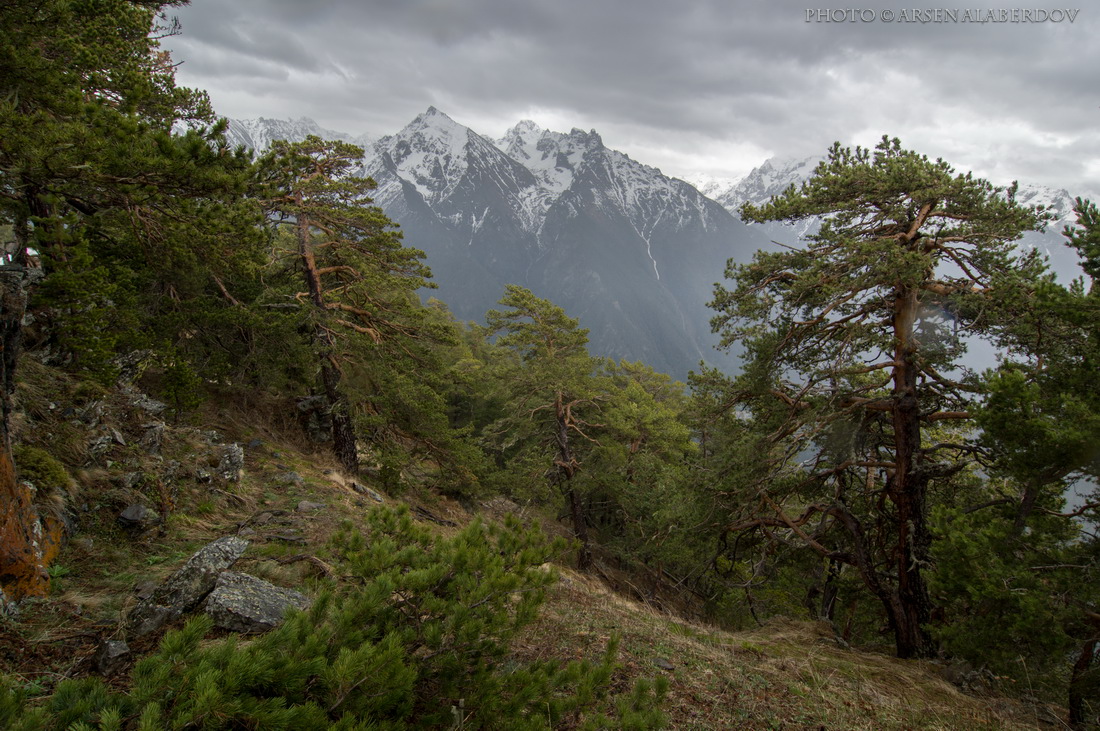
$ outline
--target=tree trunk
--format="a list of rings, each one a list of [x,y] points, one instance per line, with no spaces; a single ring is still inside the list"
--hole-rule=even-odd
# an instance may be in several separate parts
[[[1036,484],[1032,484],[1025,487],[1021,502],[1017,512],[1009,538],[1014,540],[1020,538],[1023,534],[1028,519],[1034,510],[1040,490],[1040,485]]]
[[[333,450],[344,469],[352,475],[357,474],[359,470],[358,449],[352,416],[348,411],[348,404],[339,389],[340,371],[330,363],[324,363],[321,368],[322,379],[330,406],[330,413],[332,425]]]
[[[897,574],[897,609],[894,626],[897,656],[902,658],[929,657],[934,653],[934,645],[925,628],[931,613],[931,602],[921,571],[928,562],[931,537],[926,523],[927,513],[926,497],[927,479],[916,462],[921,445],[920,414],[916,383],[918,369],[914,363],[916,351],[913,332],[919,302],[916,289],[905,289],[896,294],[894,310],[895,364],[893,368],[893,390],[894,470],[886,485],[887,493],[896,508],[897,526],[896,566]]]
[[[321,377],[330,408],[332,427],[333,451],[345,470],[352,474],[357,474],[359,470],[358,452],[353,421],[349,409],[349,405],[340,387],[342,375],[334,362],[335,344],[331,333],[319,323],[314,328],[314,338],[321,346]],[[326,311],[323,289],[314,254],[308,217],[299,213],[297,224],[298,251],[307,288],[311,301],[320,314]],[[300,193],[295,198],[301,212],[302,197]]]
[[[27,299],[24,287],[25,269],[19,266],[2,266],[0,270],[0,384],[0,612],[10,609],[9,604],[30,596],[43,596],[48,593],[49,581],[42,550],[41,527],[30,489],[17,482],[12,457],[10,434],[11,395],[14,390],[14,375],[20,344],[21,330]]]
[[[590,568],[592,564],[592,557],[589,537],[581,495],[571,486],[567,489],[567,495],[570,505],[570,510],[575,533],[581,544],[578,550],[577,563],[578,569],[583,570]]]
[[[843,565],[835,559],[830,559],[825,578],[822,594],[820,611],[818,615],[819,619],[832,623],[834,619],[836,602],[839,589],[839,580]]]
[[[1097,646],[1100,640],[1096,639],[1086,641],[1079,656],[1072,669],[1069,691],[1068,703],[1069,709],[1069,725],[1075,729],[1085,729],[1087,720],[1085,716],[1085,675],[1091,666],[1095,657]]]
[[[592,563],[590,540],[587,525],[587,518],[581,497],[571,482],[578,465],[569,442],[569,417],[564,402],[564,395],[559,391],[555,397],[555,411],[557,423],[556,439],[558,451],[556,465],[568,502],[575,535],[581,542],[577,559],[578,568],[582,570],[589,568]]]

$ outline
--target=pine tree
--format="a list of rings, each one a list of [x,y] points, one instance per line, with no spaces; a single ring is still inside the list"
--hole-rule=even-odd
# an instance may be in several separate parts
[[[1084,727],[1086,688],[1095,688],[1097,672],[1092,666],[1100,638],[1100,595],[1096,590],[1097,540],[1082,519],[1093,522],[1100,516],[1100,495],[1077,494],[1078,504],[1068,507],[1066,497],[1081,478],[1100,478],[1100,404],[1093,383],[1100,358],[1099,302],[1090,253],[1100,222],[1091,204],[1078,200],[1078,227],[1065,231],[1070,244],[1080,249],[1082,268],[1092,280],[1087,290],[1084,278],[1065,286],[1047,280],[1015,311],[1016,317],[1000,338],[1010,356],[983,377],[984,400],[974,409],[979,432],[974,441],[990,479],[971,507],[939,510],[935,588],[942,598],[948,621],[937,631],[949,651],[1023,682],[1025,669],[1042,679],[1043,691],[1068,692],[1071,726]],[[1076,660],[1067,668],[1067,656]]]
[[[265,204],[279,226],[292,228],[303,290],[294,295],[309,313],[308,321],[319,366],[321,385],[331,407],[333,450],[345,469],[355,474],[359,468],[355,416],[348,392],[349,347],[352,342],[415,360],[415,341],[433,338],[433,332],[426,326],[415,291],[429,285],[430,272],[420,261],[424,253],[403,246],[393,223],[367,197],[375,182],[352,175],[354,166],[362,157],[362,149],[346,143],[326,141],[312,135],[301,143],[276,142],[260,164],[268,189]]]
[[[487,312],[489,333],[503,333],[497,340],[497,345],[514,353],[518,361],[502,375],[511,398],[506,410],[509,414],[490,429],[502,435],[505,442],[520,442],[530,461],[566,499],[575,534],[581,543],[577,561],[580,568],[587,568],[592,562],[587,513],[582,492],[575,479],[581,468],[585,445],[598,444],[593,431],[603,426],[591,420],[604,396],[595,377],[596,361],[587,352],[587,330],[580,328],[577,320],[568,317],[562,309],[516,285],[508,285],[500,303],[510,309]]]
[[[787,530],[820,555],[853,566],[882,605],[901,657],[927,656],[935,650],[927,631],[932,606],[924,577],[930,563],[929,488],[964,469],[966,452],[949,439],[925,442],[934,426],[967,420],[973,384],[963,383],[952,371],[969,335],[988,334],[1005,325],[1013,304],[1035,287],[1041,266],[1035,261],[1013,259],[1012,240],[1042,224],[1042,216],[1013,202],[1013,189],[1004,191],[905,149],[886,137],[874,150],[834,146],[809,181],[758,207],[746,203],[741,216],[757,222],[824,216],[822,228],[801,247],[756,255],[752,263],[727,269],[734,288],[717,287],[713,325],[727,346],[740,341],[749,354],[744,374],[727,389],[726,407],[741,409],[759,431],[756,448],[768,465],[744,499],[751,508],[729,523],[733,532]],[[825,534],[835,527],[846,535],[832,548]]]
[[[163,728],[364,729],[443,728],[494,729],[539,729],[568,725],[584,728],[652,729],[664,725],[659,706],[668,684],[639,683],[631,694],[610,693],[618,641],[613,638],[598,662],[521,661],[510,652],[513,641],[534,620],[556,575],[544,565],[565,550],[564,540],[550,542],[537,530],[524,529],[514,517],[497,527],[476,521],[445,540],[414,522],[407,509],[378,509],[368,515],[369,536],[345,529],[333,541],[348,585],[325,589],[307,612],[294,612],[276,629],[244,643],[234,637],[204,641],[211,622],[201,615],[165,635],[157,651],[136,663],[127,691],[113,691],[97,678],[61,682],[46,704],[30,709],[21,690],[0,677],[0,726],[23,731],[46,728],[116,728],[159,729]]]

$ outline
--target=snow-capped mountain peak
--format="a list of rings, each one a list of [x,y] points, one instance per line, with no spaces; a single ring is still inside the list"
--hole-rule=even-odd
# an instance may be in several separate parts
[[[388,136],[379,141],[378,151],[385,153],[397,176],[413,184],[421,195],[428,201],[437,201],[445,197],[463,176],[468,164],[467,148],[477,135],[431,105],[425,112],[419,115],[396,135]]]
[[[824,158],[818,155],[804,158],[772,157],[767,160],[725,191],[715,191],[714,198],[731,212],[736,212],[745,201],[761,206],[773,197],[782,193],[792,184],[799,184],[809,178],[816,167]]]

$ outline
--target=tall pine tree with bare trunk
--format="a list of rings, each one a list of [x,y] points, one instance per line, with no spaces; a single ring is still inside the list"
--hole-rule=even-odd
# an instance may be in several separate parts
[[[726,344],[743,343],[749,356],[744,374],[729,384],[727,404],[760,430],[755,449],[764,460],[750,489],[743,488],[726,530],[777,537],[783,534],[829,559],[853,566],[882,606],[900,657],[929,656],[935,650],[926,627],[933,611],[924,575],[930,562],[929,491],[966,467],[969,448],[947,434],[971,417],[967,404],[978,387],[957,368],[968,338],[992,334],[1012,319],[1012,304],[1034,288],[1043,266],[1032,257],[1017,258],[1012,242],[1025,231],[1041,228],[1043,215],[1014,202],[1014,189],[1003,190],[901,147],[897,139],[884,138],[875,149],[833,147],[807,183],[790,189],[763,206],[744,205],[741,217],[756,222],[824,217],[819,233],[777,252],[759,252],[749,265],[731,265],[726,274],[735,284],[716,288],[714,326]]]
[[[354,341],[377,347],[402,349],[402,342],[426,335],[410,321],[410,313],[420,306],[414,291],[428,285],[429,270],[422,263],[423,252],[404,247],[395,225],[366,196],[375,186],[375,182],[352,174],[364,151],[357,146],[311,136],[299,143],[276,141],[260,164],[267,184],[266,204],[278,227],[291,229],[303,288],[295,296],[306,314],[319,366],[319,379],[331,410],[333,449],[343,468],[354,474],[359,468],[354,410],[344,372]]]

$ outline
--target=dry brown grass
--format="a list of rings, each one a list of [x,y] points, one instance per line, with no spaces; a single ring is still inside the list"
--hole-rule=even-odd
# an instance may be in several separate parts
[[[602,581],[566,569],[540,620],[524,636],[517,651],[527,659],[586,657],[594,660],[614,633],[620,636],[621,685],[627,686],[636,678],[665,674],[671,683],[667,711],[672,729],[1050,729],[1053,711],[999,698],[979,698],[965,694],[941,678],[932,664],[839,648],[828,626],[780,619],[752,632],[732,633],[664,613],[608,590]],[[672,664],[670,672],[657,666],[665,662]]]

